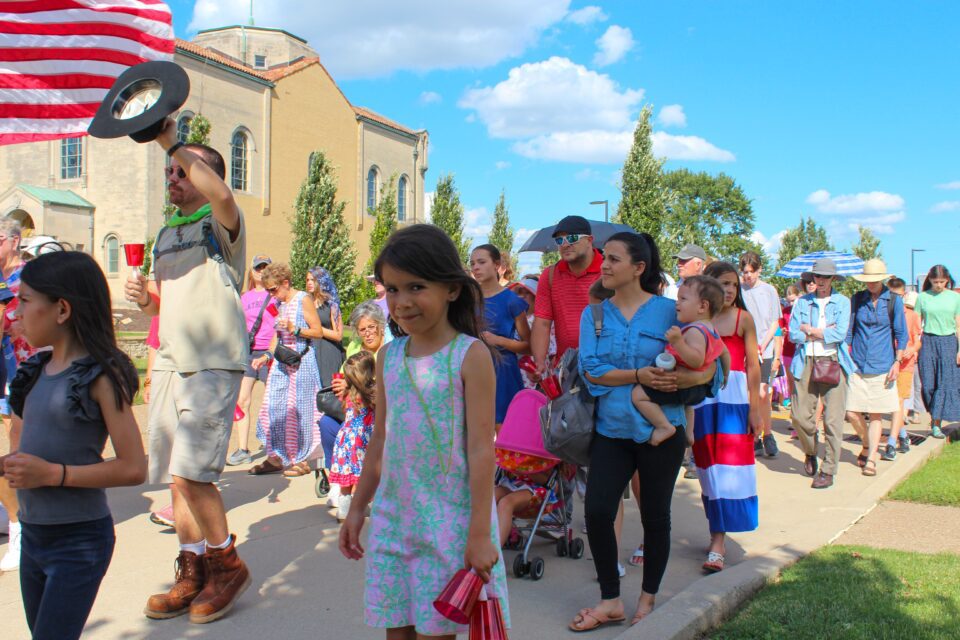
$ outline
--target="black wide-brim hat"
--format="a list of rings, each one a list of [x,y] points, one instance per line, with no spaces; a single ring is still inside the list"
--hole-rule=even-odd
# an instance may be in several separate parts
[[[89,135],[99,138],[116,138],[128,135],[140,144],[154,140],[161,131],[164,119],[182,106],[189,95],[190,83],[186,72],[176,63],[165,61],[150,61],[130,67],[118,77],[102,102],[88,129]],[[156,99],[139,113],[124,118],[124,108],[139,109],[144,100],[151,101],[158,91]],[[140,101],[140,105],[134,104],[134,100]]]

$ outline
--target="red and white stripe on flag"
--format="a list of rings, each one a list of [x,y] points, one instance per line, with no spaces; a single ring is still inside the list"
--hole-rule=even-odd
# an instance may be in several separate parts
[[[0,2],[0,145],[54,139],[84,135],[102,100],[117,77],[129,67],[142,62],[172,59],[175,47],[171,11],[162,0],[22,0]]]

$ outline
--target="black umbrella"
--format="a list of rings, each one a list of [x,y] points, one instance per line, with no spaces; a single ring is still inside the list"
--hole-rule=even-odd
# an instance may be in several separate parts
[[[557,225],[551,225],[535,232],[523,245],[519,251],[524,252],[529,251],[546,252],[555,251],[559,249],[553,238]],[[635,230],[627,225],[600,221],[589,220],[595,247],[599,249],[613,234],[624,231],[635,233]]]

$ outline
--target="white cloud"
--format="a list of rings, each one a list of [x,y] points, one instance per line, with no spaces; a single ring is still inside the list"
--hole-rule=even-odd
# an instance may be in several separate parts
[[[507,169],[511,167],[511,163],[508,161],[497,161],[495,164],[495,168],[498,170],[503,170]]]
[[[513,248],[515,252],[539,229],[519,228],[514,232],[514,244]]]
[[[492,229],[492,214],[484,207],[466,209],[464,213],[464,230],[463,234],[465,238],[470,238],[472,246],[485,243],[487,242],[487,237]]]
[[[644,95],[643,89],[622,89],[607,75],[598,73],[562,57],[552,57],[545,61],[523,64],[510,70],[507,79],[495,85],[468,90],[459,103],[460,107],[474,110],[480,121],[486,125],[489,135],[495,138],[522,138],[548,134],[558,131],[586,131],[590,130],[621,131],[633,128],[633,117]]]
[[[877,215],[865,217],[858,217],[847,219],[847,228],[851,231],[856,232],[859,226],[867,228],[878,234],[883,234],[888,235],[894,233],[894,225],[906,219],[906,215],[903,211],[899,211],[882,215]]]
[[[634,47],[635,43],[630,29],[616,25],[611,25],[606,31],[595,43],[598,48],[592,62],[597,66],[607,66],[620,61]]]
[[[783,238],[786,234],[788,230],[784,229],[777,232],[768,238],[761,231],[756,231],[750,236],[750,240],[756,242],[761,245],[765,253],[772,257],[776,257],[779,252]]]
[[[574,175],[575,180],[580,181],[596,180],[600,178],[600,173],[592,168],[585,168],[576,172]]]
[[[901,196],[880,191],[876,191],[832,196],[829,191],[822,189],[814,192],[809,195],[805,202],[816,206],[817,210],[823,213],[850,215],[876,211],[898,211],[903,209],[905,202]]]
[[[439,93],[431,91],[425,91],[420,94],[419,99],[419,103],[422,105],[436,104],[442,102],[442,97]]]
[[[657,131],[650,134],[653,142],[653,151],[655,155],[669,159],[677,160],[731,162],[735,161],[735,156],[732,152],[719,148],[699,136],[688,136],[672,135],[662,131]]]
[[[591,164],[614,164],[623,162],[632,142],[632,135],[631,131],[617,132],[590,130],[575,132],[557,132],[514,143],[512,149],[518,154],[528,158]]]
[[[661,108],[656,120],[661,126],[668,127],[677,127],[681,128],[686,127],[687,123],[686,117],[682,105],[676,104],[672,105],[667,105]]]
[[[592,5],[588,5],[580,9],[570,12],[565,19],[570,22],[581,26],[585,26],[597,22],[604,22],[609,18],[603,11],[601,7]]]
[[[946,190],[956,190],[960,189],[960,180],[952,181],[936,185],[936,188]]]
[[[930,210],[933,213],[939,213],[950,212],[960,210],[960,201],[943,201],[933,205]]]
[[[519,55],[536,43],[543,32],[568,16],[570,0],[449,0],[445,2],[384,3],[380,0],[354,0],[350,2],[318,2],[314,0],[260,0],[255,4],[254,16],[258,24],[285,29],[309,41],[335,78],[386,76],[398,70],[428,71],[436,69],[483,68]],[[247,22],[250,4],[248,0],[196,0],[189,31]]]

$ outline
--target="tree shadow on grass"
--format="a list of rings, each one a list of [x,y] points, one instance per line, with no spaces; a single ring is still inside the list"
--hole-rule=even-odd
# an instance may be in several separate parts
[[[825,548],[793,565],[721,627],[705,636],[713,640],[741,640],[779,638],[798,640],[819,640],[823,638],[840,638],[852,640],[881,638],[919,640],[946,640],[956,638],[958,629],[957,566],[960,562],[956,556],[931,556],[858,547],[837,546]],[[943,564],[947,559],[952,569]]]

